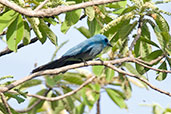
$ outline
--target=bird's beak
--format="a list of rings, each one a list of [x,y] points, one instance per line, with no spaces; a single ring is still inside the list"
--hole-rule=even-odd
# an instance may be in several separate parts
[[[112,47],[114,47],[109,43],[108,42],[107,46]]]

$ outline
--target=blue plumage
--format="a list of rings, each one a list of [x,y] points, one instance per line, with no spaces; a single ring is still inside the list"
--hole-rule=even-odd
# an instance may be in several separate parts
[[[106,46],[111,46],[111,45],[106,36],[99,34],[98,34],[94,36],[89,39],[86,40],[77,45],[70,49],[60,58],[56,60],[44,65],[37,68],[32,71],[32,73],[48,69],[52,69],[57,68],[68,65],[78,63],[89,60],[91,60],[97,56]]]

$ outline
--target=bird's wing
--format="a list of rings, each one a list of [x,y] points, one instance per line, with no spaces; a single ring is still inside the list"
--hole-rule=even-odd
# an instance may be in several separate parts
[[[91,40],[87,40],[75,46],[67,51],[62,57],[69,57],[76,56],[80,54],[82,54],[88,51],[92,46],[93,42]]]
[[[102,44],[97,43],[93,45],[89,54],[89,56],[92,56],[93,58],[97,56],[103,49],[103,48]]]

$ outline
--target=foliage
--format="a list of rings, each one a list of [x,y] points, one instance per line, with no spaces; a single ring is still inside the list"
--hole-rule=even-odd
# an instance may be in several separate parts
[[[131,0],[129,1],[121,1],[116,3],[112,3],[104,5],[88,7],[84,9],[80,9],[65,13],[65,18],[61,19],[57,16],[40,18],[32,17],[27,17],[12,10],[7,7],[3,6],[0,15],[0,34],[6,31],[5,38],[6,36],[6,43],[9,49],[15,52],[17,51],[17,46],[22,42],[26,45],[30,44],[32,33],[34,32],[41,43],[45,43],[48,38],[57,48],[52,58],[52,61],[58,51],[66,42],[59,46],[57,44],[57,35],[51,30],[50,25],[56,26],[54,25],[61,24],[61,32],[65,34],[74,26],[78,31],[87,38],[99,33],[106,35],[109,39],[114,48],[108,49],[104,51],[109,53],[107,58],[102,57],[102,53],[98,57],[102,60],[111,60],[115,58],[128,57],[129,47],[130,43],[127,41],[132,40],[137,36],[136,30],[138,29],[140,21],[142,22],[142,30],[140,38],[137,41],[132,51],[134,57],[140,58],[147,63],[156,59],[160,56],[164,55],[164,58],[150,65],[152,68],[155,64],[158,69],[169,70],[171,67],[171,41],[170,28],[166,20],[163,15],[171,16],[171,12],[167,12],[159,9],[156,4],[165,4],[165,1],[159,1],[153,2],[150,0]],[[132,82],[129,78],[122,74],[116,72],[104,66],[93,66],[91,74],[84,70],[83,71],[77,70],[74,72],[68,72],[52,76],[45,76],[45,80],[37,79],[33,79],[22,84],[14,89],[19,94],[15,94],[8,92],[5,94],[8,100],[12,98],[17,100],[19,104],[26,99],[27,93],[23,91],[29,89],[27,88],[38,86],[45,83],[46,87],[41,89],[35,94],[40,95],[44,95],[48,88],[54,88],[46,95],[49,97],[56,97],[69,92],[75,89],[85,82],[89,77],[95,74],[97,77],[93,84],[89,84],[73,95],[57,101],[50,102],[42,101],[31,110],[28,114],[42,113],[47,111],[50,106],[51,112],[56,114],[65,111],[72,114],[82,114],[86,112],[88,108],[90,111],[100,97],[101,91],[105,91],[110,99],[120,108],[128,108],[125,100],[130,99],[132,90],[131,83],[132,83],[145,88],[145,84],[137,81],[136,83]],[[138,64],[125,63],[117,66],[145,79],[148,78],[143,75],[150,70]],[[60,0],[50,0],[47,4],[42,7],[46,9],[56,7],[60,5],[66,5],[77,4],[83,2],[82,0],[74,0],[76,1],[68,0],[64,1]],[[44,1],[42,0],[14,0],[13,2],[23,7],[27,7],[34,9]],[[165,109],[162,113],[158,111],[158,105],[153,105],[153,114],[167,114],[171,112],[170,108]],[[162,81],[166,79],[168,74],[164,72],[156,72],[156,80]],[[75,26],[75,25],[83,19],[87,20],[87,28],[83,26],[79,27]],[[28,107],[34,104],[39,99],[34,98],[30,98]],[[7,113],[5,108],[0,101],[0,112]],[[4,86],[9,85],[12,81],[2,82],[0,86]],[[5,79],[12,78],[12,76],[5,76],[0,78],[0,82]],[[155,37],[150,35],[152,31],[157,36]],[[17,114],[17,112],[11,108],[13,112]],[[115,87],[119,87],[119,89],[115,89]]]

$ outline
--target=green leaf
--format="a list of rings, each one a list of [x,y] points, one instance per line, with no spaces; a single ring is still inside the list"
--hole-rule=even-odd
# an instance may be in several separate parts
[[[8,28],[6,37],[7,39],[8,48],[11,50],[16,52],[17,50],[17,46],[19,42],[23,39],[24,29],[24,25],[22,17],[22,15],[18,15],[18,16]]]
[[[85,13],[88,17],[88,20],[91,21],[95,18],[95,11],[93,7],[86,7],[85,9]]]
[[[0,77],[0,81],[11,78],[13,78],[13,76],[9,75],[8,76],[4,76]]]
[[[99,23],[97,21],[95,17],[92,21],[89,21],[87,18],[87,22],[89,29],[89,30],[92,36],[96,34],[99,34],[101,29],[101,27]]]
[[[107,88],[105,89],[110,98],[114,101],[113,102],[121,108],[127,108],[126,103],[125,104],[123,97],[119,94],[121,93],[110,88]]]
[[[162,50],[156,50],[154,51],[148,55],[143,58],[143,60],[147,61],[148,62],[149,62],[157,58],[163,54]],[[156,64],[158,63],[154,63],[154,65]]]
[[[116,29],[116,33],[113,37],[111,41],[112,44],[116,42],[117,42],[118,39],[125,39],[130,33],[131,35],[131,33],[137,24],[137,21],[136,21],[131,24],[130,25],[128,20],[126,21],[125,21],[113,27]],[[108,31],[110,32],[114,32],[113,29],[112,31]]]
[[[122,15],[130,12],[135,10],[136,8],[137,10],[137,6],[133,5],[135,6],[129,6],[129,7],[124,9],[120,15]]]
[[[81,103],[80,105],[75,108],[75,113],[73,114],[83,114],[84,113],[85,105],[86,104]]]
[[[128,63],[124,63],[124,65],[128,70],[130,72],[138,76],[141,76],[137,71],[132,65]]]
[[[50,104],[51,102],[51,106],[54,111],[55,109],[58,105],[59,102],[57,101],[51,101]],[[57,95],[53,93],[52,93],[51,97],[57,97]]]
[[[150,52],[151,54],[152,49],[150,45],[148,43],[140,41],[142,40],[140,39],[145,39],[146,41],[150,41],[151,36],[150,38],[150,32],[148,28],[147,24],[144,24],[143,23],[141,36],[136,43],[134,50],[135,52],[136,57],[140,57],[138,56],[144,57],[148,55]]]
[[[46,41],[47,37],[45,33],[43,32],[43,28],[41,28],[39,27],[40,21],[40,19],[38,18],[27,18],[27,19],[30,23],[32,28],[39,40],[42,44]]]
[[[113,79],[114,75],[114,70],[113,70],[109,68],[107,68],[106,71],[106,79],[107,81],[111,81]]]
[[[57,45],[57,37],[53,32],[45,23],[43,19],[40,19],[40,22],[39,27],[42,33],[45,33],[46,35],[54,45]]]
[[[53,26],[57,25],[57,22],[55,20],[55,18],[54,20],[51,16],[50,18],[46,18],[42,19],[49,23],[53,25]]]
[[[42,81],[38,79],[34,79],[27,81],[23,83],[19,86],[19,89],[25,89],[39,85],[43,82]]]
[[[10,25],[11,25],[11,23],[15,20],[16,20],[18,13],[17,14],[14,10],[10,10],[4,13],[5,14],[0,15],[0,21],[1,25],[0,26],[0,35],[2,33],[4,29]]]
[[[86,28],[82,26],[78,28],[74,27],[79,31],[87,38],[93,37],[92,36],[89,30]]]
[[[46,76],[46,78],[45,76],[47,86],[50,86],[52,89],[56,84],[56,82],[53,77]]]
[[[65,105],[64,105],[63,101],[59,100],[61,101],[58,101],[58,104],[55,108],[55,110],[53,114],[60,114],[61,111],[65,109]]]
[[[160,30],[164,32],[169,32],[169,26],[167,22],[164,17],[160,14],[158,13],[159,14],[155,13],[157,16],[155,19],[156,22]]]
[[[153,114],[161,114],[161,110],[162,108],[157,105],[153,105],[153,111],[152,109]]]
[[[25,20],[24,23],[24,29],[23,42],[24,45],[28,45],[30,42],[30,28],[27,22]]]
[[[75,84],[80,85],[84,82],[80,76],[79,74],[75,73],[68,73],[62,76],[64,77],[62,79],[72,84]]]
[[[25,101],[26,100],[21,97],[19,96],[21,95],[17,95],[10,93],[5,93],[5,96],[9,96],[7,97],[16,99],[19,104]]]
[[[104,66],[103,66],[97,65],[99,66],[93,66],[92,68],[93,72],[96,76],[100,76],[102,73],[104,69]]]
[[[160,48],[156,43],[150,40],[143,37],[140,37],[140,41],[142,41],[146,43],[150,44],[158,48]]]
[[[127,1],[119,1],[119,2],[107,4],[106,7],[113,8],[117,9],[125,7],[127,3]]]
[[[35,106],[32,110],[27,113],[30,114],[36,114],[37,110],[39,110],[43,105],[45,101],[43,99],[39,104]],[[32,106],[37,100],[40,100],[36,98],[31,98],[30,102],[29,103],[28,107]],[[47,90],[48,89],[43,89],[41,90],[35,94],[39,95],[44,95],[44,94]]]
[[[83,10],[79,9],[77,10],[76,10],[69,12],[66,13],[65,21],[62,23],[61,28],[61,33],[62,31],[65,35],[66,33],[72,25],[76,24],[79,20],[80,19],[81,11]]]
[[[81,94],[82,92],[83,103],[86,105],[88,105],[89,109],[92,109],[94,104],[94,100],[95,102],[93,95],[92,94],[92,90],[87,88],[83,88]]]
[[[160,81],[164,80],[167,76],[167,73],[163,72],[158,72],[159,75],[155,78],[159,81]],[[157,68],[160,69],[167,70],[167,66],[165,61]]]
[[[6,109],[5,105],[4,104],[0,102],[0,112],[2,112],[4,114],[9,114]]]

